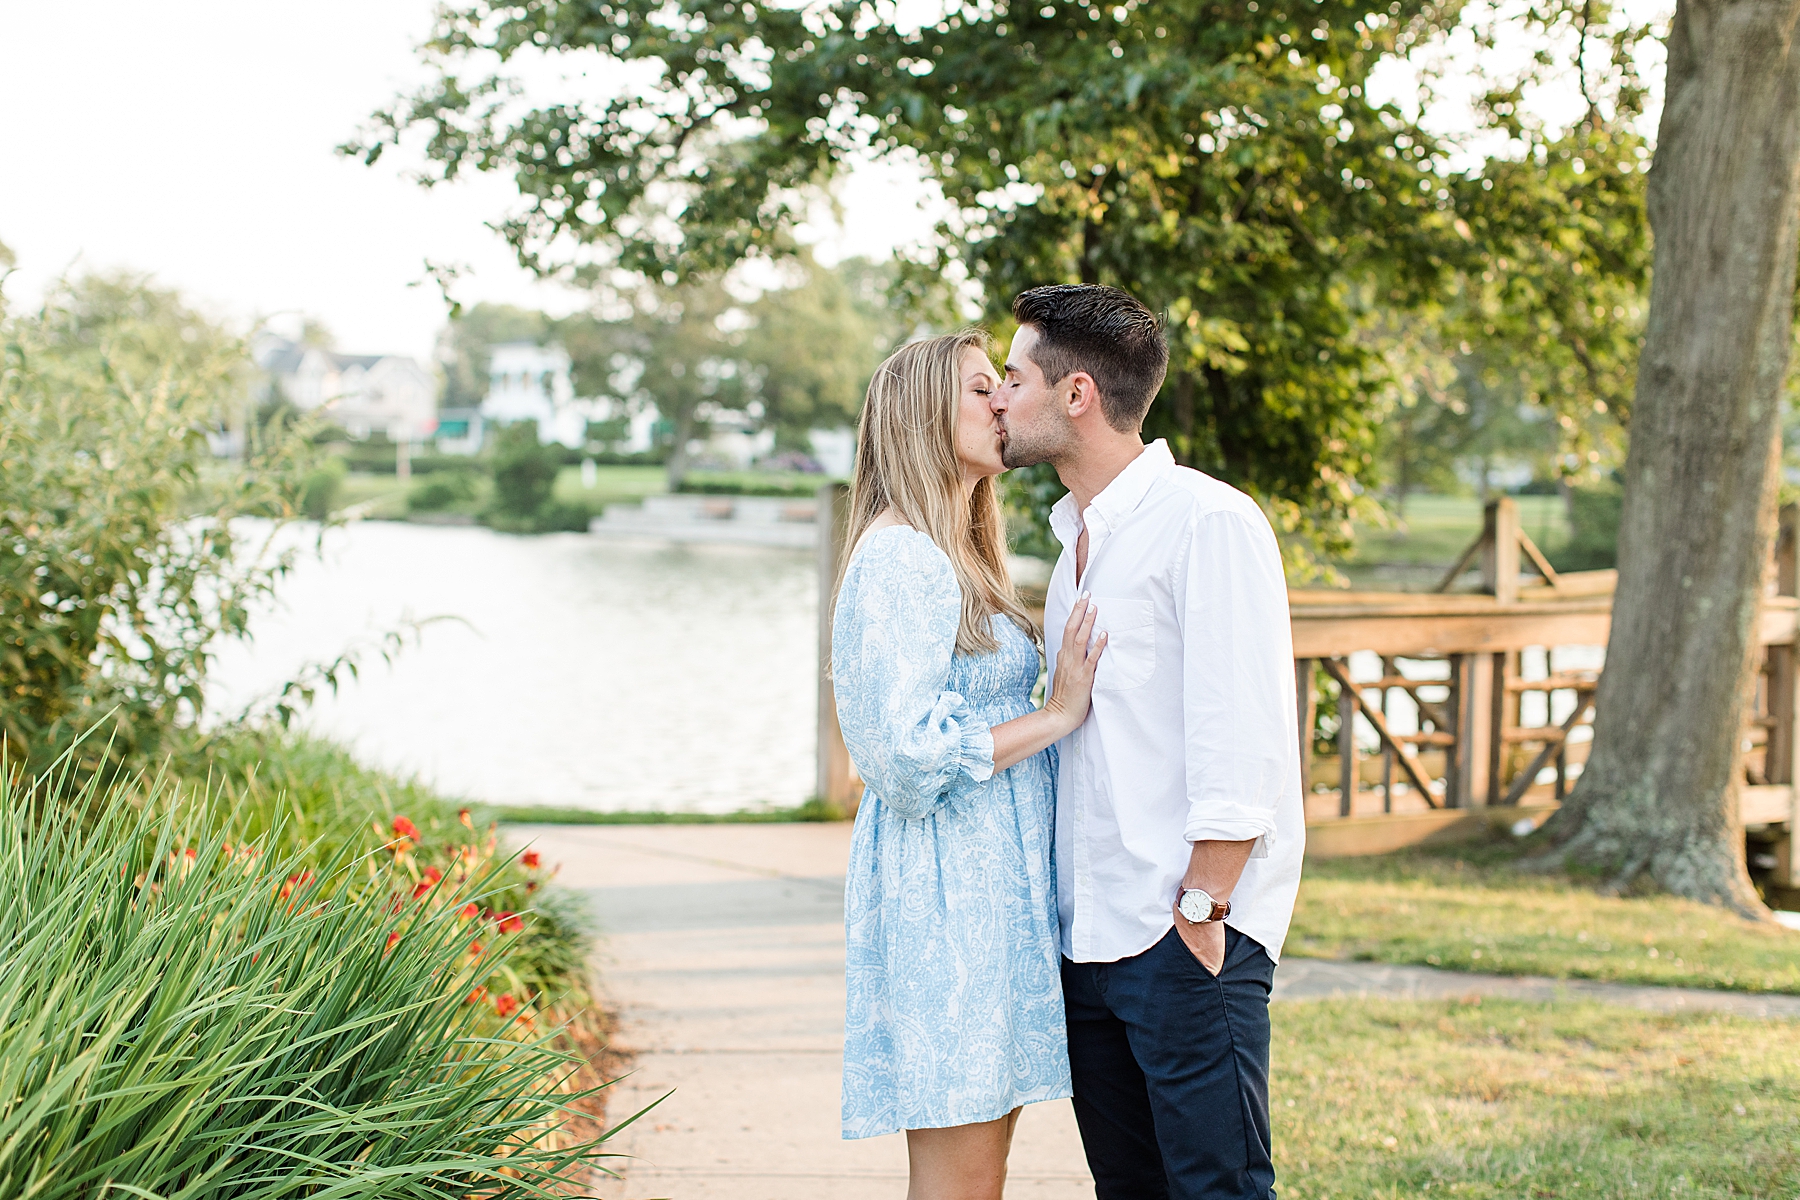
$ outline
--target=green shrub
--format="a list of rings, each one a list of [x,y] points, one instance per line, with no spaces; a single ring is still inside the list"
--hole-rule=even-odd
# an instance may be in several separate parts
[[[494,492],[491,510],[494,516],[513,521],[533,521],[551,502],[553,487],[562,461],[561,448],[539,444],[536,421],[520,421],[498,429],[492,461]]]
[[[407,508],[413,512],[441,512],[472,501],[477,493],[477,484],[472,465],[467,469],[442,471],[422,477],[413,483],[407,495]]]
[[[337,508],[348,469],[341,458],[329,458],[306,476],[302,488],[300,507],[305,516],[316,521],[326,521]]]
[[[491,527],[505,532],[528,533],[587,530],[591,514],[585,506],[554,499],[555,481],[570,452],[560,445],[540,445],[535,421],[521,421],[499,428],[492,460],[493,496],[484,518]]]
[[[248,360],[241,345],[183,306],[173,295],[123,277],[88,279],[56,288],[41,308],[0,322],[0,547],[0,676],[5,682],[0,732],[29,770],[39,770],[111,713],[110,736],[84,742],[83,769],[147,758],[168,731],[202,711],[205,670],[216,638],[244,635],[251,610],[286,569],[289,558],[266,552],[268,529],[236,520],[247,515],[296,519],[316,456],[303,427],[274,424],[252,439],[248,462],[215,460],[205,435],[241,407]]]
[[[558,1129],[571,1095],[560,1087],[578,1061],[520,1023],[532,1006],[495,1002],[480,981],[507,967],[519,935],[501,932],[475,953],[465,908],[399,887],[407,853],[392,846],[371,855],[341,850],[323,861],[283,850],[279,826],[263,846],[230,841],[219,804],[159,787],[72,796],[54,791],[28,798],[0,778],[0,910],[10,917],[0,928],[0,1193],[63,1200],[111,1194],[159,1197],[548,1197],[599,1150],[594,1140],[561,1146]],[[486,898],[496,882],[491,869],[469,880],[470,894]],[[101,811],[97,824],[79,821],[76,811]]]

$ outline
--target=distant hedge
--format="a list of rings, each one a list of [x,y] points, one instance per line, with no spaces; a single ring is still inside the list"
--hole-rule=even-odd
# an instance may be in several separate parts
[[[358,473],[391,475],[396,473],[396,451],[393,444],[381,440],[355,443],[335,442],[324,445],[327,452],[342,460],[348,469]],[[591,452],[554,443],[547,448],[561,465],[578,465],[586,459],[603,466],[663,466],[667,459],[667,451],[663,449],[642,453]],[[424,451],[414,453],[409,463],[415,476],[447,471],[474,471],[487,469],[486,455],[473,456]]]
[[[740,495],[799,498],[813,498],[821,487],[833,481],[826,475],[807,475],[798,477],[787,475],[760,476],[752,472],[689,474],[676,491],[689,494]]]

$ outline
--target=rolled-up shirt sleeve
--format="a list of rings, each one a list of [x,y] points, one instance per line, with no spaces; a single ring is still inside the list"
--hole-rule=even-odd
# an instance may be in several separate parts
[[[1188,841],[1257,841],[1253,856],[1266,856],[1275,836],[1277,804],[1297,764],[1293,660],[1286,587],[1277,540],[1262,515],[1226,510],[1196,516],[1185,562],[1177,579],[1177,610],[1183,626],[1184,727],[1188,810],[1184,833]]]

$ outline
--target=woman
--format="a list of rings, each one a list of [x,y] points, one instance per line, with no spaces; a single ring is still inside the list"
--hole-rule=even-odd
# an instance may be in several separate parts
[[[998,385],[984,332],[973,330],[910,344],[883,362],[871,382],[861,418],[847,538],[833,625],[832,668],[840,727],[866,787],[855,825],[846,892],[848,994],[842,1132],[850,1139],[907,1130],[912,1200],[987,1200],[1001,1196],[1013,1126],[1022,1105],[1071,1095],[1061,992],[1052,848],[1054,771],[1049,748],[1083,721],[1104,638],[1090,646],[1095,611],[1079,603],[1064,634],[1055,689],[1041,710],[1030,699],[1041,669],[1035,627],[1016,597],[1006,569],[1004,528],[994,480],[1003,470],[996,419],[987,404]]]

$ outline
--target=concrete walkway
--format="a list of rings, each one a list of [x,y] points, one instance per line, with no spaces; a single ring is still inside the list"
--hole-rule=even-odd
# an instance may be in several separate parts
[[[901,1135],[845,1143],[837,1136],[844,994],[842,899],[850,830],[845,824],[773,825],[514,827],[510,832],[561,865],[560,883],[591,897],[605,935],[599,965],[603,985],[621,1013],[620,1041],[637,1055],[635,1072],[617,1085],[608,1110],[614,1121],[661,1101],[613,1141],[623,1179],[602,1192],[605,1200],[861,1200],[904,1196],[907,1160]],[[1428,998],[1476,994],[1534,999],[1600,999],[1660,1010],[1713,1009],[1750,1015],[1800,1017],[1800,998],[1466,974],[1420,968],[1288,958],[1276,974],[1277,1001],[1346,995]],[[1076,1200],[1094,1195],[1070,1105],[1065,1101],[1029,1106],[1022,1115],[1011,1161],[1008,1196],[1028,1200]]]

